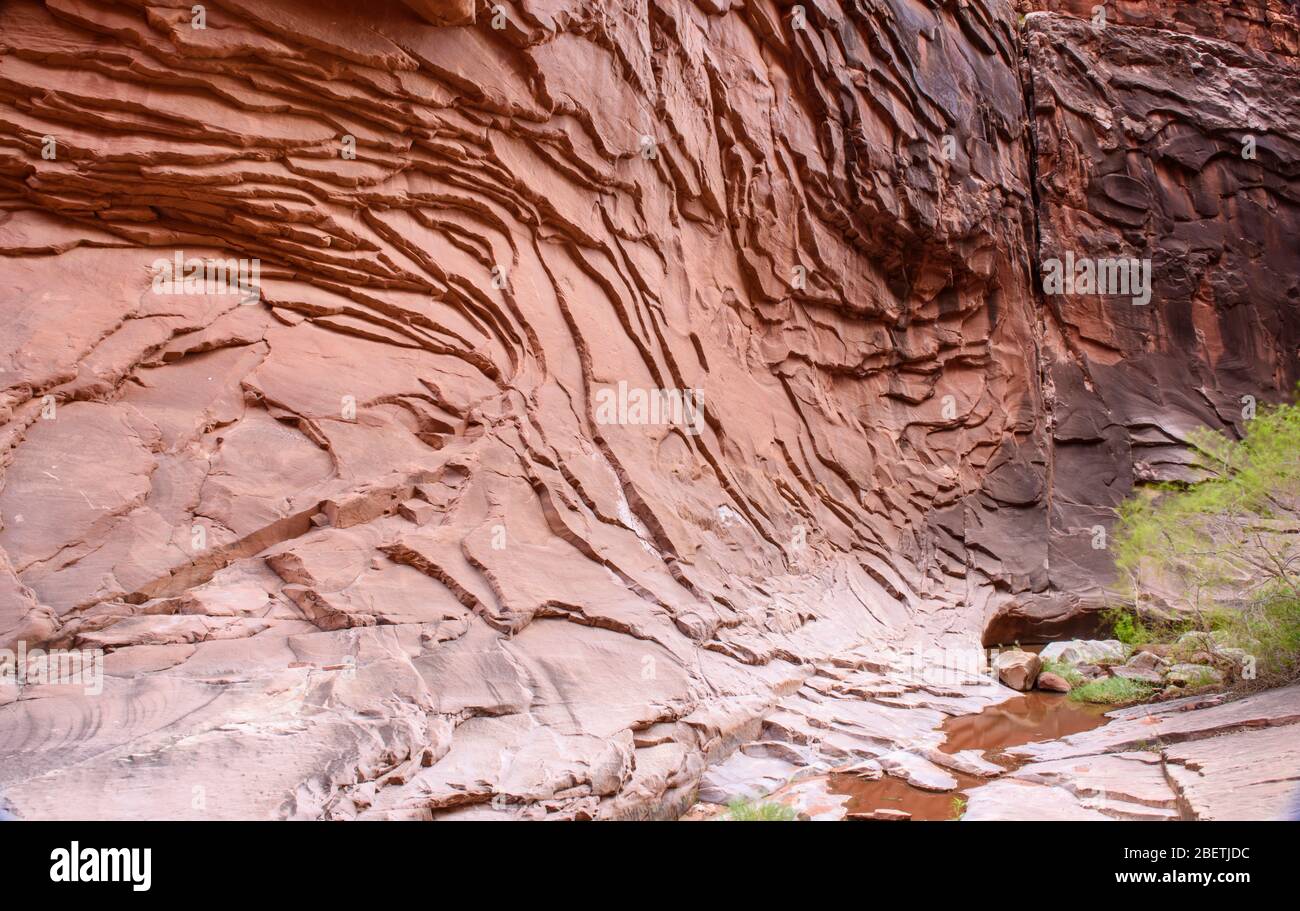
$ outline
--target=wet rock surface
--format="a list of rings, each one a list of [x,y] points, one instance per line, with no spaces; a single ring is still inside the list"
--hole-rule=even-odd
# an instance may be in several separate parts
[[[1102,32],[1062,12],[1019,17],[1012,2],[808,6],[805,28],[772,3],[508,4],[501,29],[459,0],[361,4],[221,0],[198,29],[188,5],[12,0],[0,12],[0,646],[103,650],[102,693],[47,682],[0,688],[0,799],[25,818],[615,818],[678,815],[702,788],[715,797],[754,793],[801,771],[844,766],[933,789],[982,770],[980,756],[938,757],[941,723],[1012,695],[967,669],[934,682],[888,655],[904,646],[972,650],[996,623],[1001,641],[1089,633],[1111,565],[1092,541],[1135,481],[1185,476],[1184,433],[1239,422],[1241,396],[1276,399],[1297,380],[1295,45],[1283,10],[1177,18],[1177,33],[1119,24]],[[1039,296],[1042,256],[1127,250],[1156,259],[1152,303]],[[1198,765],[1243,777],[1223,751],[1184,758],[1186,800],[1210,814],[1258,809],[1273,793],[1261,784],[1232,806]],[[1240,159],[1242,132],[1257,134],[1258,158]],[[197,260],[202,280],[173,282]]]
[[[1030,694],[991,704],[980,713],[951,718],[942,726],[940,747],[927,750],[924,756],[950,772],[948,781],[896,778],[864,773],[857,767],[840,767],[828,776],[810,768],[762,798],[817,819],[883,820],[903,811],[910,818],[932,820],[1095,820],[1148,821],[1285,818],[1300,778],[1294,758],[1300,746],[1300,718],[1296,714],[1299,685],[1229,700],[1224,694],[1193,697],[1107,712],[1075,704],[1060,695]],[[717,809],[693,814],[693,818],[718,818]],[[881,756],[881,764],[901,765],[891,756]]]

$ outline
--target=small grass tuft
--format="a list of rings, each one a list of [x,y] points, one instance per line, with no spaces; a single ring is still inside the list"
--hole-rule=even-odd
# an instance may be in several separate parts
[[[728,809],[722,818],[728,821],[793,821],[797,818],[793,808],[774,802],[759,802],[743,799],[736,799],[727,804]]]
[[[1154,689],[1151,685],[1119,677],[1110,677],[1088,683],[1071,691],[1068,697],[1072,700],[1092,704],[1121,705],[1139,702],[1149,697]]]

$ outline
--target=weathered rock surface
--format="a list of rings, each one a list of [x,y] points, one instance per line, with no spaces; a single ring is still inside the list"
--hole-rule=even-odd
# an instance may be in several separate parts
[[[1008,754],[1029,761],[1006,777],[971,790],[965,820],[1040,818],[1191,819],[1281,819],[1300,783],[1300,684],[1223,703],[1220,697],[1194,697],[1115,711],[1108,725],[1062,739],[1012,748]]]
[[[1147,684],[1160,684],[1165,678],[1160,671],[1154,669],[1135,666],[1124,665],[1111,668],[1109,673],[1114,677]]]
[[[1158,757],[1145,753],[1124,753],[1049,763],[1034,763],[995,782],[971,790],[963,820],[970,821],[1005,819],[1093,819],[1165,820],[1178,818],[1176,798],[1165,782]]]
[[[889,647],[974,648],[982,637],[1088,633],[1111,565],[1095,534],[1136,481],[1186,476],[1185,433],[1195,425],[1238,426],[1242,396],[1276,399],[1297,380],[1297,79],[1286,11],[1175,17],[1181,32],[1092,25],[1057,13],[1019,17],[1011,1],[806,5],[806,28],[784,4],[694,2],[505,4],[501,29],[462,0],[213,2],[200,29],[188,4],[11,0],[0,11],[0,644],[105,650],[103,693],[45,684],[0,689],[0,800],[18,817],[603,818],[680,813],[707,770],[719,796],[810,766],[874,762],[886,773],[944,785],[949,774],[928,759],[940,720],[1008,695],[970,672],[926,681],[885,656]],[[1041,301],[1036,280],[1042,255],[1133,250],[1156,260],[1151,306],[1084,297]],[[175,260],[203,259],[210,282],[166,284]],[[257,281],[232,290],[223,262],[257,264]],[[1246,131],[1258,138],[1258,158],[1234,156]]]
[[[1105,7],[1105,24],[1135,26],[1212,37],[1253,49],[1294,57],[1300,52],[1300,32],[1297,28],[1295,4],[1287,0],[1210,0],[1206,2],[1187,2],[1183,0],[1125,0],[1121,2],[1100,4],[1092,0],[1021,0],[1020,5],[1023,11],[1047,10],[1095,22],[1097,6]]]
[[[865,821],[906,821],[911,819],[911,815],[905,811],[886,809],[879,809],[864,813],[848,813],[845,818],[850,820]]]
[[[972,674],[954,666],[934,674],[942,658],[935,654],[922,675],[915,673],[911,654],[893,654],[873,648],[848,653],[822,666],[797,689],[769,710],[755,736],[705,773],[697,797],[704,803],[723,804],[738,798],[750,799],[780,791],[781,800],[802,813],[809,808],[805,801],[824,791],[814,785],[805,788],[800,781],[834,771],[870,780],[891,776],[926,791],[947,791],[958,787],[952,772],[988,777],[1003,770],[970,751],[948,754],[938,750],[944,736],[937,729],[948,716],[978,712],[1014,695],[985,674]],[[817,811],[838,818],[832,807]]]
[[[1128,659],[1126,666],[1151,670],[1158,670],[1167,667],[1169,663],[1168,660],[1161,657],[1150,651],[1145,650],[1137,652]]]

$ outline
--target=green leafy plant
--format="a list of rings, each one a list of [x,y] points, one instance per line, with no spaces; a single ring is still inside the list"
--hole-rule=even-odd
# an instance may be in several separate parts
[[[1114,637],[1125,644],[1135,646],[1144,644],[1151,641],[1151,633],[1137,615],[1124,612],[1115,616],[1113,623],[1113,631]]]
[[[957,821],[961,819],[966,811],[967,803],[966,798],[960,795],[956,795],[951,799],[950,806],[950,820]]]

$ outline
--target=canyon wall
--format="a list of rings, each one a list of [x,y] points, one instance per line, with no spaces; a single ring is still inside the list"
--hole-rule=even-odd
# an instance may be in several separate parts
[[[1097,536],[1136,482],[1187,476],[1186,432],[1196,425],[1241,426],[1244,398],[1278,400],[1300,379],[1296,222],[1297,78],[1294,10],[1274,0],[1183,16],[1135,2],[1100,27],[1067,2],[1045,13],[994,0],[783,3],[714,0],[349,3],[333,0],[183,2],[12,0],[0,8],[0,647],[104,650],[102,694],[59,681],[0,686],[0,806],[18,817],[390,817],[670,815],[688,802],[705,766],[760,730],[779,703],[842,668],[862,670],[910,642],[953,648],[1086,628],[1113,571]],[[1065,256],[1150,258],[1152,297],[1041,294],[1042,261]],[[873,733],[865,753],[910,734],[903,724]]]
[[[1295,14],[1260,1],[1228,3],[1121,3],[1106,6],[1112,14],[1106,27],[1078,17],[1030,12],[1024,24],[1025,70],[1036,174],[1039,288],[1047,288],[1043,267],[1071,257],[1094,260],[1135,258],[1150,264],[1149,301],[1127,294],[1043,294],[1041,367],[1052,442],[1047,490],[1049,594],[1011,606],[989,626],[986,642],[1004,642],[1027,628],[1059,633],[1102,602],[1098,589],[1114,577],[1106,541],[1116,506],[1138,485],[1197,478],[1187,434],[1206,425],[1235,436],[1263,403],[1290,397],[1300,376],[1300,291],[1296,240],[1300,230],[1300,71],[1295,68]],[[1114,23],[1169,24],[1178,32]],[[1046,4],[1076,10],[1081,3]]]

